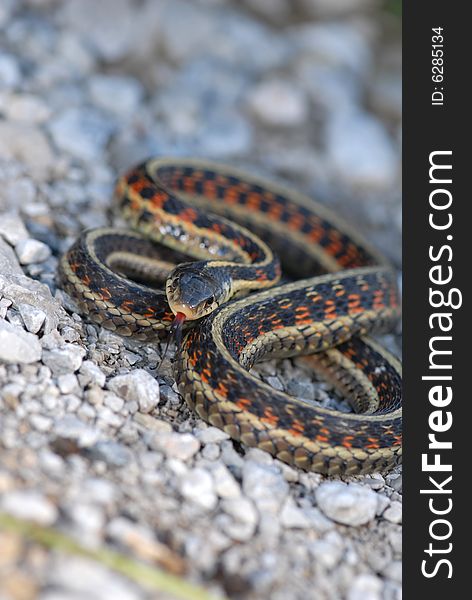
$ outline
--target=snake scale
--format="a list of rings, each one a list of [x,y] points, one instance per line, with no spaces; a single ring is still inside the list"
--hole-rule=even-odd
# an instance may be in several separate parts
[[[123,335],[151,341],[170,328],[184,331],[175,356],[175,375],[182,395],[199,416],[248,446],[258,447],[289,464],[330,475],[357,474],[387,470],[401,462],[401,366],[397,359],[367,335],[389,331],[401,315],[394,272],[390,264],[354,231],[323,206],[291,189],[219,164],[203,160],[154,158],[142,163],[120,177],[116,189],[117,206],[130,225],[130,229],[99,228],[84,232],[59,262],[59,282],[91,320]],[[249,371],[258,361],[273,357],[289,357],[308,355],[314,370],[328,380],[348,398],[355,413],[346,413],[328,409],[273,389]],[[293,281],[280,285],[281,266]]]

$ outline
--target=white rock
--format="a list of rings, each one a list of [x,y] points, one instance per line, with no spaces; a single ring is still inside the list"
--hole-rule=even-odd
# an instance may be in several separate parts
[[[38,361],[41,357],[42,349],[37,337],[34,334],[26,332],[24,330],[5,321],[0,320],[0,362],[28,364]]]
[[[207,510],[211,510],[216,507],[218,499],[214,489],[213,480],[209,472],[201,468],[196,468],[183,475],[181,481],[180,490],[182,494],[186,499],[190,500],[201,507]]]
[[[92,77],[89,82],[89,87],[91,98],[96,105],[104,109],[120,115],[128,115],[132,113],[137,109],[143,94],[142,85],[135,79],[130,77],[111,75],[104,75],[100,74]]]
[[[169,433],[161,433],[154,436],[152,447],[163,451],[168,457],[186,461],[193,457],[198,451],[200,447],[200,443],[196,437],[189,433],[184,433],[173,432]]]
[[[58,376],[70,373],[75,373],[80,367],[86,353],[85,349],[80,346],[73,344],[65,344],[63,347],[50,350],[45,350],[43,354],[43,363],[50,368],[54,376]]]
[[[125,404],[124,400],[112,392],[105,392],[104,397],[104,405],[112,410],[113,412],[118,413],[123,410]]]
[[[80,368],[78,377],[80,384],[84,387],[88,385],[93,384],[101,387],[105,386],[106,376],[103,372],[98,365],[89,360],[85,360],[82,364]]]
[[[14,247],[19,260],[22,265],[29,265],[32,263],[36,263],[43,262],[51,256],[51,249],[43,242],[38,241],[40,240],[27,239],[20,242]]]
[[[381,600],[382,596],[382,581],[374,575],[368,574],[361,574],[356,577],[352,583],[347,595],[347,600]]]
[[[212,469],[212,473],[214,482],[215,490],[219,497],[224,498],[237,498],[241,496],[241,488],[239,484],[226,466],[220,462],[217,462]]]
[[[396,523],[397,524],[402,522],[402,503],[397,501],[393,501],[383,514],[383,518],[392,523]]]
[[[58,514],[57,508],[45,497],[38,492],[26,490],[6,492],[0,500],[0,505],[4,511],[15,517],[35,522],[41,525],[51,525],[56,521]]]
[[[150,412],[157,407],[160,398],[158,381],[146,371],[142,369],[137,369],[128,374],[115,376],[107,382],[107,386],[110,390],[126,400],[138,402],[140,411],[146,413]]]
[[[46,313],[42,310],[28,304],[22,303],[18,305],[18,309],[22,318],[26,328],[29,332],[33,333],[37,333],[41,328],[46,318]]]
[[[12,213],[3,213],[0,218],[0,236],[4,236],[4,239],[12,245],[15,245],[21,241],[29,238],[29,234],[25,227],[21,218],[18,214]]]
[[[365,113],[353,110],[333,114],[326,127],[326,146],[328,157],[331,161],[334,175],[340,178],[350,186],[361,188],[384,189],[393,185],[398,174],[398,162],[392,141],[389,137],[383,125],[373,117]]]
[[[287,495],[289,487],[282,475],[276,467],[270,464],[261,464],[251,460],[246,460],[243,469],[243,490],[246,496],[252,499],[262,514],[266,513],[275,515],[279,510]]]
[[[72,373],[69,373],[58,376],[57,381],[58,387],[62,394],[70,394],[75,393],[79,391],[79,387],[78,380],[76,375]]]
[[[290,497],[288,497],[283,506],[280,515],[281,524],[286,528],[293,529],[302,529],[310,527],[311,524],[309,520],[302,510],[297,506],[294,500]]]
[[[194,434],[197,438],[202,444],[217,443],[221,441],[229,439],[229,435],[225,432],[215,427],[211,426],[204,429],[195,429]]]
[[[311,554],[314,556],[315,560],[328,569],[333,569],[341,560],[345,549],[344,548],[343,540],[337,531],[331,531],[324,537],[309,544],[308,548]]]
[[[308,117],[309,107],[307,99],[303,92],[292,82],[288,82],[280,80],[275,80],[263,82],[253,90],[249,96],[248,101],[249,108],[259,120],[268,125],[273,126],[278,126],[293,127],[302,125]]]
[[[375,492],[368,488],[355,484],[348,484],[338,481],[325,481],[317,489],[315,493],[316,500],[321,510],[330,518],[337,522],[345,525],[356,526],[362,525],[367,523],[375,517],[377,506],[377,498]]]
[[[54,422],[54,431],[58,437],[77,440],[78,444],[82,447],[87,447],[91,446],[97,442],[99,435],[99,430],[82,421],[72,414],[68,414]]]
[[[50,117],[51,111],[40,97],[29,94],[10,94],[5,103],[5,112],[8,118],[14,121],[21,121],[27,123],[42,123]]]

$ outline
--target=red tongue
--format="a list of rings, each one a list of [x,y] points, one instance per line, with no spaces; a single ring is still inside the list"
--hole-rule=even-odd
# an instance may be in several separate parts
[[[171,327],[171,331],[173,331],[177,328],[181,327],[183,323],[186,319],[186,315],[185,314],[181,312],[177,312],[172,323]]]
[[[169,334],[166,346],[160,362],[157,368],[157,372],[159,373],[160,368],[167,354],[170,342],[174,340],[177,350],[180,346],[182,337],[182,330],[183,324],[186,319],[186,314],[179,312],[177,312],[172,323],[170,327]]]

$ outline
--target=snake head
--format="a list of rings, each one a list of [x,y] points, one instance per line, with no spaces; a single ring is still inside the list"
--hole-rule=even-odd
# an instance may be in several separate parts
[[[195,320],[207,315],[214,311],[217,307],[228,299],[231,285],[230,280],[221,270],[213,269],[206,262],[183,263],[172,271],[166,282],[166,296],[173,314],[183,313],[188,320]]]

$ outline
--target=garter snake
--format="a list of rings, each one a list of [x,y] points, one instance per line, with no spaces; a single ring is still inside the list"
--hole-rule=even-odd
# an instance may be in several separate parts
[[[175,362],[176,379],[183,396],[200,417],[247,445],[259,447],[289,464],[331,475],[384,471],[401,462],[401,367],[397,359],[366,335],[389,330],[400,316],[394,273],[387,261],[345,223],[313,200],[287,188],[222,165],[202,160],[157,158],[145,161],[122,176],[116,186],[117,206],[132,228],[125,230],[102,228],[85,231],[60,260],[59,275],[64,289],[74,297],[89,319],[123,335],[148,340],[177,321],[191,323],[178,347]],[[266,384],[249,371],[256,362],[269,357],[288,357],[309,354],[313,367],[347,396],[355,412],[346,414],[286,395]],[[283,269],[296,281],[278,285],[282,269],[274,251],[280,256]],[[165,291],[156,288],[166,280]]]

